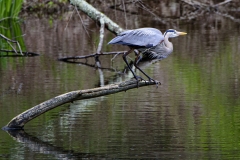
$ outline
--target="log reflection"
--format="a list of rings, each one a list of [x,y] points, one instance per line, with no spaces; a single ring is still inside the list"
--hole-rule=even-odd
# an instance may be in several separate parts
[[[47,155],[51,155],[55,157],[57,159],[71,159],[88,158],[92,159],[101,158],[105,158],[106,156],[107,155],[101,154],[93,154],[80,152],[76,152],[72,150],[67,150],[61,147],[58,147],[51,144],[47,142],[45,142],[31,135],[30,135],[23,130],[8,130],[7,132],[12,138],[26,147],[27,147],[33,152],[35,152]]]

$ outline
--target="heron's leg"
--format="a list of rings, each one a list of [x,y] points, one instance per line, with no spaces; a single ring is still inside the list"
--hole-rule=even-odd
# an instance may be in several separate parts
[[[134,66],[146,76],[149,80],[149,81],[153,81],[154,82],[158,85],[160,82],[157,81],[148,76],[142,69],[137,66],[138,62],[143,58],[140,56],[140,53],[136,58],[134,62]]]
[[[123,55],[123,59],[127,65],[127,66],[132,73],[134,77],[137,81],[140,80],[145,80],[143,79],[139,76],[136,75],[133,71],[128,62],[126,58],[126,56],[132,52],[133,50],[134,49],[130,49],[130,50],[124,53]]]
[[[135,62],[133,62],[137,64],[136,65],[139,63],[142,58],[141,54],[140,56],[139,54],[136,58]]]

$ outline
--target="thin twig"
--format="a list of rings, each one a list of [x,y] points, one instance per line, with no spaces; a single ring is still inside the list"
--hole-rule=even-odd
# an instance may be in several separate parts
[[[9,44],[16,54],[18,54],[18,52],[16,50],[9,41],[6,42]]]
[[[21,54],[23,55],[20,45],[17,40],[16,43],[19,49]]]
[[[20,51],[21,55],[23,55],[19,42],[17,41],[12,40],[1,34],[0,33],[0,38],[1,36],[4,40],[5,39],[15,52],[17,55],[18,53],[14,47],[10,44],[10,42],[15,43],[16,43]]]
[[[89,67],[97,69],[96,68],[96,64],[90,64],[87,62],[82,62],[70,61],[67,60],[63,62],[69,63],[83,65]],[[108,67],[97,66],[99,69],[107,71],[112,72],[119,74],[122,74],[122,72],[115,68],[111,67],[110,68]]]
[[[81,21],[83,27],[88,36],[89,38],[90,36],[85,25],[84,24],[83,20],[75,4],[74,7],[75,11],[76,10],[79,17]]]
[[[125,28],[127,28],[127,20],[126,9],[125,5],[124,0],[122,0],[123,10],[124,10],[125,24]]]
[[[162,22],[164,24],[166,24],[166,21],[162,19],[153,12],[152,13],[151,9],[147,8],[143,3],[142,1],[137,1],[137,2],[139,5],[139,7],[148,12],[152,15],[158,20]]]
[[[72,13],[71,14],[71,15],[68,19],[66,27],[63,29],[66,30],[71,19],[74,12],[75,12],[75,8],[74,8]]]
[[[120,54],[123,54],[121,52],[117,52],[119,53],[115,54],[113,58],[111,58],[111,62],[112,61]]]
[[[112,55],[119,54],[123,54],[127,51],[119,51],[117,52],[105,52],[98,54],[96,53],[87,55],[79,56],[73,56],[60,58],[57,60],[63,61],[71,59],[86,59],[91,57],[95,57],[97,54],[98,56],[105,55]]]
[[[39,54],[38,53],[28,52],[21,52],[26,56],[39,56]],[[10,50],[0,49],[1,52],[8,52],[6,53],[10,52],[14,53],[13,52],[15,53],[16,51],[12,50]],[[5,55],[3,56],[0,55],[0,57],[5,57]],[[20,51],[17,51],[18,52],[16,53],[20,53]],[[12,56],[10,57],[14,57],[16,56]],[[11,56],[6,56],[9,57]]]
[[[223,5],[232,1],[233,0],[225,0],[224,2],[220,2],[220,3],[214,5],[214,7],[216,7],[222,5]]]

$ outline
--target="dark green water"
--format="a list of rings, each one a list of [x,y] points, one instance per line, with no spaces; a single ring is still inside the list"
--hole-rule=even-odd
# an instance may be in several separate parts
[[[204,21],[196,23],[182,23],[162,25],[149,21],[151,27],[159,28],[163,31],[169,28],[175,28],[188,33],[186,36],[173,39],[174,51],[169,57],[144,69],[151,77],[160,81],[162,85],[157,88],[153,86],[136,89],[112,95],[86,100],[79,101],[64,105],[50,111],[26,124],[24,132],[11,133],[16,136],[14,137],[4,131],[0,131],[0,159],[76,159],[85,158],[93,159],[104,158],[108,159],[117,158],[140,158],[179,159],[240,159],[240,90],[240,46],[239,42],[240,36],[240,25],[229,20],[215,15],[210,21]],[[37,57],[14,58],[10,57],[0,58],[0,118],[0,126],[4,126],[14,117],[24,111],[44,101],[66,92],[75,90],[91,88],[100,86],[100,73],[97,69],[86,66],[67,63],[56,61],[59,57],[91,54],[96,51],[98,39],[98,32],[95,25],[89,22],[89,38],[76,16],[65,29],[68,20],[31,19],[27,19],[21,26],[27,50],[42,54]],[[110,51],[125,50],[128,48],[106,45],[113,36],[107,30],[103,51]],[[116,73],[102,69],[105,85],[122,79],[116,79]],[[125,65],[120,55],[114,60],[113,68],[123,69]],[[128,28],[137,28],[146,26],[143,19],[135,24],[129,19]],[[103,67],[111,67],[111,57],[100,57]]]

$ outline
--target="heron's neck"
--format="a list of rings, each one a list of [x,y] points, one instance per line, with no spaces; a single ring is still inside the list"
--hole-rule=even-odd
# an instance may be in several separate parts
[[[169,39],[169,35],[167,33],[164,38],[164,41],[165,45],[169,50],[171,53],[173,50],[173,44],[167,39]]]

